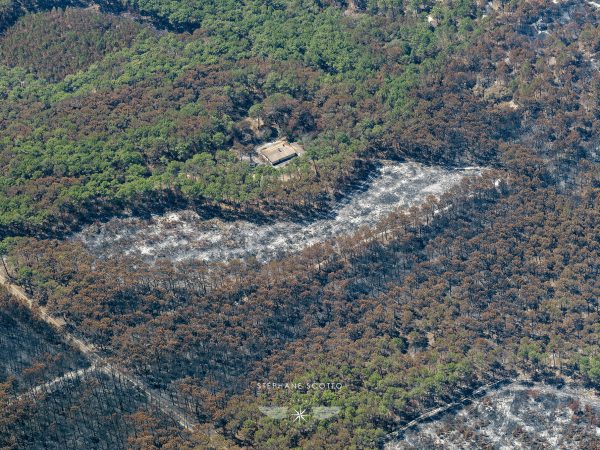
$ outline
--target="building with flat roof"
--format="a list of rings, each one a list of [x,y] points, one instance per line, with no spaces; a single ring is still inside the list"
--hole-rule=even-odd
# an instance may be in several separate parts
[[[297,144],[290,144],[287,140],[283,139],[277,141],[265,144],[257,148],[257,152],[272,165],[276,166],[288,161],[299,155],[299,149]]]

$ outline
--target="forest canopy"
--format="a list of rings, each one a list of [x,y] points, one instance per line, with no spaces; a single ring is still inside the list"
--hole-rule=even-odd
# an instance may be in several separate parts
[[[600,246],[599,95],[600,9],[586,2],[430,0],[106,1],[100,3],[23,0],[0,0],[0,247],[2,282],[10,291],[0,290],[0,353],[7,362],[0,375],[0,447],[27,448],[46,439],[44,446],[84,448],[106,441],[111,448],[379,449],[401,427],[487,387],[517,380],[600,389]],[[452,189],[385,216],[378,224],[264,262],[251,258],[212,262],[196,259],[95,254],[72,233],[90,222],[188,209],[223,222],[245,219],[264,226],[289,219],[303,223],[336,213],[332,208],[365,184],[381,164],[408,160],[445,167],[476,166],[481,175],[455,184]],[[303,145],[305,152],[281,168],[259,163],[255,147],[278,138]],[[276,420],[260,409],[285,406],[332,408],[337,415],[304,423],[284,415]],[[315,381],[339,381],[336,390],[261,389],[268,380],[305,384]],[[568,420],[594,425],[594,412],[570,404]],[[580,448],[598,448],[598,439],[570,429]]]
[[[185,15],[196,25],[186,33],[171,33],[93,10],[69,9],[24,16],[0,37],[0,57],[9,65],[0,68],[0,83],[2,87],[0,161],[2,169],[0,225],[3,236],[66,232],[79,222],[130,209],[160,208],[175,200],[200,205],[232,204],[258,211],[280,204],[321,203],[326,189],[337,189],[361,173],[356,163],[367,154],[384,151],[396,156],[404,155],[382,141],[392,117],[411,115],[410,91],[418,85],[417,81],[478,32],[474,20],[481,11],[453,4],[434,8],[441,21],[435,28],[428,24],[425,11],[400,8],[382,11],[371,5],[353,15],[345,15],[347,5],[292,1],[266,4],[262,2],[191,2],[139,2],[139,13],[149,11],[176,24]],[[294,177],[294,183],[282,184],[276,171],[247,162],[256,144],[277,137],[300,141],[308,148],[307,155],[285,169]],[[468,150],[453,148],[443,157],[451,162],[474,158]],[[156,199],[155,206],[148,205],[148,197]]]

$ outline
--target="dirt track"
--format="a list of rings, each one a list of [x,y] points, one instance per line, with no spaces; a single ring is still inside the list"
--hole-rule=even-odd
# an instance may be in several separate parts
[[[123,369],[108,361],[98,353],[94,346],[86,343],[65,330],[63,320],[55,318],[49,314],[46,308],[38,306],[34,300],[19,286],[13,283],[4,269],[0,269],[0,283],[17,299],[43,321],[56,329],[63,339],[77,349],[89,359],[91,367],[82,371],[82,375],[91,370],[99,370],[114,374],[130,383],[144,393],[150,402],[154,404],[165,414],[170,417],[186,430],[193,431],[196,423],[194,419],[173,405],[165,395],[147,386],[142,380]],[[75,374],[69,373],[49,381],[32,389],[29,394],[40,394],[55,385]]]

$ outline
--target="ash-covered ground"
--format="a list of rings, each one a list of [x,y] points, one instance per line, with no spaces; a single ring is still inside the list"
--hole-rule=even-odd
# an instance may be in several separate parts
[[[567,388],[560,389],[550,386],[536,383],[530,386],[515,383],[491,392],[455,413],[446,413],[443,417],[407,430],[402,439],[385,445],[386,450],[407,449],[474,450],[478,449],[509,450],[550,449],[595,450],[600,449],[600,400],[596,394],[583,389]]]
[[[350,196],[341,201],[330,216],[318,219],[309,223],[299,223],[284,221],[263,225],[241,220],[228,222],[217,219],[205,220],[193,211],[183,211],[154,216],[148,220],[136,218],[114,219],[104,224],[96,224],[87,227],[74,238],[79,239],[97,256],[107,257],[119,254],[138,255],[148,260],[165,257],[172,260],[199,259],[207,261],[223,261],[254,256],[261,262],[303,249],[313,244],[338,236],[350,234],[365,226],[373,226],[387,214],[399,208],[405,208],[422,203],[428,195],[438,195],[446,191],[466,176],[478,176],[482,171],[478,168],[470,168],[451,170],[438,167],[430,167],[411,162],[384,165]]]

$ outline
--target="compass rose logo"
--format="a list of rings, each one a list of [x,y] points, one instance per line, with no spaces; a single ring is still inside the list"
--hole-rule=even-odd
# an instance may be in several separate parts
[[[306,411],[304,408],[303,410],[299,411],[298,410],[294,410],[294,414],[292,414],[292,417],[294,417],[293,421],[295,422],[298,421],[298,422],[307,420],[305,415]]]

